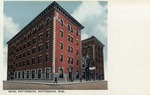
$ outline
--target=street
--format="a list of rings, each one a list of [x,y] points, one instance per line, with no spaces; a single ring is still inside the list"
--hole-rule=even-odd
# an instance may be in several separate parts
[[[107,81],[102,81],[90,82],[74,83],[60,84],[56,84],[50,83],[52,84],[40,83],[31,83],[19,82],[7,81],[3,81],[3,90],[61,90],[59,89],[64,90],[107,90]]]

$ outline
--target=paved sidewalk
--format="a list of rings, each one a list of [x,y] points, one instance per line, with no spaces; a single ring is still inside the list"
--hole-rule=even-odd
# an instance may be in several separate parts
[[[6,81],[8,82],[12,82],[25,83],[31,83],[44,84],[54,84],[54,82],[51,80],[15,80],[11,81]],[[94,80],[96,81],[92,80],[90,81],[82,80],[82,82],[79,81],[81,80],[74,80],[73,82],[69,81],[68,82],[60,80],[59,79],[57,84],[71,84],[84,83],[90,83],[95,82],[93,83],[103,81],[105,80],[99,80],[101,81],[98,80]],[[56,84],[57,83],[55,83],[55,84]]]
[[[49,81],[18,81],[20,80],[16,81],[17,80],[13,81],[3,81],[3,90],[107,90],[107,81],[92,81],[84,82],[86,81],[81,82],[77,81],[73,82],[61,83],[56,84],[48,82]]]

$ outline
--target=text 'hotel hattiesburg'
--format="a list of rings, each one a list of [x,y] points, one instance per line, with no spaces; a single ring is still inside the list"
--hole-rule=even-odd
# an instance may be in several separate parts
[[[53,81],[55,77],[57,77],[59,82],[59,80],[70,81],[81,79],[89,80],[94,79],[104,80],[104,70],[103,53],[103,49],[104,45],[95,37],[93,36],[90,38],[86,39],[81,42],[81,31],[84,27],[57,3],[54,1],[45,9],[37,16],[25,27],[17,34],[11,39],[7,42],[8,46],[8,59],[7,80],[13,79],[16,80],[51,80]]]

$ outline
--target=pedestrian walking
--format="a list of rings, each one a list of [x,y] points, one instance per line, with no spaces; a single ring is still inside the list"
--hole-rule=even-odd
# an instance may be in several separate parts
[[[55,83],[57,84],[57,77],[55,77],[54,82]]]
[[[82,82],[82,78],[80,76],[80,82]]]

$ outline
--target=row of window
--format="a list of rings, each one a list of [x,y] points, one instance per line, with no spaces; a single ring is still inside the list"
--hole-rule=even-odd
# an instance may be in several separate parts
[[[69,64],[73,64],[73,57],[68,56],[68,62]],[[63,56],[64,55],[60,54],[60,62],[63,62]],[[79,63],[79,60],[77,58],[76,60],[76,65],[80,64]]]
[[[30,59],[26,60],[28,61],[23,61],[18,63],[20,64],[16,63],[16,67],[20,67],[24,66],[29,65],[31,64],[30,61]],[[73,57],[68,56],[68,62],[69,64],[73,64]],[[46,62],[50,62],[50,58],[49,54],[46,54]],[[37,60],[39,61],[37,63],[41,64],[42,62],[42,56],[39,56]],[[36,58],[32,58],[32,64],[35,64],[36,64]],[[63,62],[63,58],[64,59],[62,54],[60,54],[60,62]],[[76,60],[76,65],[80,64],[79,63],[79,60],[77,58]]]
[[[17,60],[21,58],[23,57],[21,56],[26,57],[27,54],[27,56],[31,55],[31,53],[29,49],[27,52],[23,52],[23,54],[21,54],[18,56],[17,54],[16,59]],[[38,48],[38,52],[41,52],[43,49],[43,45],[39,45]],[[36,52],[36,47],[33,47],[32,50],[32,54],[35,54]],[[50,47],[50,46],[49,42],[46,42],[46,49],[49,49]]]
[[[16,46],[17,44],[18,46],[19,42],[22,43],[24,39],[24,42],[27,38],[27,37],[29,38],[33,35],[36,34],[37,30],[40,31],[43,27],[44,23],[43,22],[41,23],[36,27],[34,28],[29,32],[28,31],[27,36],[26,38],[26,36],[25,34],[23,38],[20,38],[20,40],[16,42]],[[74,31],[72,25],[71,27],[68,23],[68,31],[74,32],[72,31]],[[46,22],[47,27],[50,23],[50,18],[48,17],[46,21]],[[64,24],[64,22],[61,18],[60,23],[60,25],[63,26]],[[49,32],[46,32],[46,37],[50,36],[49,35]],[[80,35],[79,34],[77,30],[76,32],[76,36]],[[13,45],[12,48],[14,47]],[[48,29],[48,31],[49,31],[49,30]]]
[[[67,25],[68,29],[69,33],[71,30],[72,34],[74,32],[74,28],[70,25],[68,23],[68,27]],[[64,26],[64,22],[61,18],[60,23],[61,24],[59,25]],[[79,35],[77,30],[76,32],[76,36],[78,36]]]
[[[40,34],[38,38],[38,41],[42,41],[43,39],[43,34]],[[32,44],[35,44],[36,42],[36,37],[32,39]],[[22,50],[22,46],[19,47],[21,48],[16,48],[16,52],[19,52],[19,49]],[[31,46],[31,40],[30,42],[29,40],[27,45],[28,47]],[[26,47],[26,43],[23,44],[23,49],[27,48]],[[47,32],[47,36],[45,37],[49,37],[49,29]]]
[[[73,37],[70,37],[68,34],[68,41],[71,41],[73,44]],[[43,38],[43,34],[40,34],[39,36],[39,40],[40,42]],[[32,44],[35,44],[36,42],[36,38],[34,38],[33,37]],[[63,49],[63,43],[60,43],[60,48]],[[28,46],[31,46],[31,41],[28,41]],[[46,48],[49,48],[49,43],[46,43]],[[26,47],[26,43],[24,43],[23,48],[24,50]],[[16,52],[19,52],[19,49],[17,47]],[[78,40],[76,40],[76,45],[78,45]],[[40,50],[38,51],[42,50],[42,46],[39,47]],[[22,46],[20,46],[20,50],[22,50]],[[70,47],[68,47],[68,51],[70,51]],[[71,49],[73,52],[72,46]]]
[[[20,78],[25,79],[25,76],[27,80],[28,79],[30,78],[35,79],[35,71],[37,70],[31,70],[31,74],[29,70],[27,71],[21,71],[15,72],[15,76],[13,77],[18,78]],[[49,68],[46,68],[45,77],[46,79],[50,79],[51,72]],[[42,69],[38,69],[37,72],[37,78],[40,79],[42,78]]]
[[[68,41],[72,43],[73,43],[73,37],[69,35],[68,36]],[[63,38],[63,31],[61,29],[60,33],[60,37]],[[78,47],[78,40],[76,40],[76,44]]]
[[[39,56],[37,59],[33,57],[31,61],[30,60],[29,58],[27,61],[22,60],[24,61],[17,63],[16,62],[16,67],[20,67],[24,66],[29,65],[32,63],[32,64],[36,64],[36,62],[37,60],[37,63],[42,64],[43,60],[42,61],[42,56]],[[46,63],[50,62],[50,58],[49,54],[44,55],[46,56],[45,59]]]
[[[25,34],[23,38],[20,38],[20,40],[16,42],[16,45],[20,44],[19,43],[19,42],[22,43],[23,41],[24,39],[24,41],[28,38],[29,38],[33,35],[37,33],[37,29],[39,32],[42,28],[43,30],[43,27],[44,23],[43,22],[41,23],[36,27],[34,28],[29,32],[28,32],[26,36]],[[46,21],[46,22],[47,27],[50,23],[50,18],[48,17]],[[46,32],[46,37],[50,36],[49,35],[49,32]],[[48,31],[49,31],[49,30],[48,29]]]

